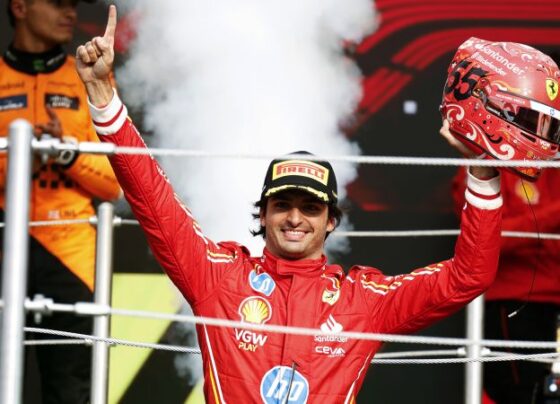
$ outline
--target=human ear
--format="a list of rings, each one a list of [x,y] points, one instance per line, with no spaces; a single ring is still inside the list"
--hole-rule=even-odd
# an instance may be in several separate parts
[[[10,9],[13,15],[16,20],[25,18],[26,13],[27,5],[25,0],[12,0],[10,5]]]
[[[260,225],[261,227],[265,227],[265,210],[263,209],[262,208],[259,212],[259,217]]]
[[[336,219],[333,217],[329,217],[328,220],[327,224],[326,231],[330,233],[331,232],[335,229]]]

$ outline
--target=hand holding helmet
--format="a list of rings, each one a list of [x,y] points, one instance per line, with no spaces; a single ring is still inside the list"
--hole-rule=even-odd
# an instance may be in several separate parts
[[[471,149],[453,135],[449,129],[449,121],[445,118],[440,129],[440,134],[448,143],[452,147],[465,157],[473,159],[481,159],[486,158],[487,153],[477,154]],[[471,166],[469,170],[471,174],[480,179],[487,179],[495,177],[498,173],[495,168],[489,167]]]

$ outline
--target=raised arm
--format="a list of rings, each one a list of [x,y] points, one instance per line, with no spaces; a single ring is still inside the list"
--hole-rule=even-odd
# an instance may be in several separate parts
[[[382,327],[373,331],[395,333],[410,333],[429,325],[459,309],[487,289],[493,281],[496,274],[499,254],[502,199],[500,195],[500,178],[494,169],[472,167],[465,194],[467,204],[462,211],[461,232],[457,241],[453,258],[420,268],[408,274],[389,277],[385,277],[373,272],[365,272],[361,277],[360,281],[365,291],[366,298],[371,304],[370,310],[373,317],[384,321],[374,321]],[[456,149],[471,157],[469,150],[462,150],[462,144],[453,144],[457,141],[449,134],[448,127],[445,122],[440,134]]]
[[[110,157],[111,164],[124,192],[126,198],[146,235],[151,248],[158,261],[175,284],[193,306],[200,298],[211,296],[225,272],[242,254],[242,249],[234,244],[217,245],[205,237],[189,210],[182,204],[157,161],[148,154],[127,155],[117,154]],[[109,79],[114,58],[113,44],[116,25],[116,8],[111,6],[106,30],[103,37],[97,37],[77,49],[77,70],[86,87],[89,98],[91,113],[95,129],[102,142],[110,142],[118,146],[146,147],[139,133],[128,117],[126,107],[114,92]]]

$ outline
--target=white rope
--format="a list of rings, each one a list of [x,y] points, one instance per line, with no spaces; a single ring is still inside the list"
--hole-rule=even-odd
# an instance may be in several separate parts
[[[440,230],[405,230],[389,231],[385,230],[373,231],[334,231],[331,236],[358,237],[422,237],[445,236],[455,236],[459,235],[460,231],[459,229],[444,229]],[[556,240],[560,240],[560,234],[552,233],[541,233],[518,231],[502,231],[500,236],[508,238],[529,238],[547,240],[545,239]]]
[[[431,356],[451,356],[449,355],[465,356],[465,348],[459,348],[454,350],[441,350],[407,351],[385,353],[385,352],[376,354],[376,359],[386,359],[409,358]],[[30,346],[37,345],[68,345],[73,344],[92,345],[91,335],[83,335],[83,339],[62,339],[28,340],[23,343]],[[56,335],[63,335],[64,331],[52,330],[40,328],[30,328],[25,331]],[[187,349],[189,353],[198,354],[202,353],[198,347],[185,347],[175,346],[179,349]],[[112,338],[103,338],[99,341],[117,345],[117,340]],[[132,342],[127,340],[131,346],[146,348],[140,343]],[[159,348],[164,347],[166,348],[173,345],[154,344]]]
[[[556,240],[560,240],[560,234],[550,233],[538,233],[532,232],[510,231],[502,231],[502,237],[517,238],[530,238],[539,239],[546,240],[544,239]]]
[[[152,349],[157,349],[167,351],[187,353],[200,353],[200,349],[197,348],[183,347],[168,345],[150,343],[136,342],[120,339],[112,338],[106,338],[64,331],[45,329],[33,327],[24,327],[24,332],[38,333],[43,334],[60,336],[72,338],[79,338],[85,341],[106,343],[110,345],[120,345],[132,347]]]
[[[34,140],[32,145],[34,150],[52,153],[68,150],[75,150],[81,153],[102,154],[108,155],[117,154],[164,156],[174,156],[179,157],[202,158],[269,160],[275,158],[286,158],[275,154],[222,153],[194,150],[182,150],[178,149],[123,147],[108,143],[81,142],[77,145],[61,142],[54,144],[46,140]],[[549,167],[560,168],[560,161],[516,160],[487,160],[456,158],[403,157],[399,156],[356,156],[326,155],[314,156],[293,154],[293,157],[304,160],[322,160],[346,162],[361,164],[394,165],[446,166],[465,166],[510,167]],[[0,143],[0,148],[7,148],[7,139]]]
[[[349,231],[335,230],[331,236],[346,237],[428,237],[451,236],[456,236],[460,233],[459,229],[437,229],[435,230],[387,230],[365,231]],[[97,217],[93,216],[89,218],[79,219],[33,221],[29,223],[30,227],[64,226],[69,225],[90,224],[95,225],[97,222]],[[502,231],[502,237],[515,238],[530,238],[546,240],[560,240],[560,234],[552,233],[541,233],[518,231]],[[115,225],[139,225],[138,221],[134,219],[129,219],[115,218]],[[0,221],[0,228],[5,227],[5,223]]]
[[[550,364],[554,363],[557,358],[535,358],[530,361],[534,362],[538,362],[541,363]],[[489,351],[488,355],[493,356],[508,356],[513,354],[510,352],[493,351]],[[560,353],[556,351],[556,354],[559,355],[559,359],[560,357]]]
[[[466,352],[465,348],[458,348],[453,350],[429,350],[407,351],[389,352],[385,352],[379,353],[375,355],[375,359],[387,359],[410,358],[432,356],[465,356]]]
[[[499,362],[508,361],[527,360],[525,361],[544,358],[556,358],[560,357],[560,353],[555,352],[551,353],[529,354],[514,354],[503,356],[497,356],[466,358],[447,358],[425,359],[374,359],[371,363],[378,364],[453,364],[461,364],[477,362]]]
[[[419,362],[403,359],[410,358],[422,358],[423,361],[426,356],[432,357],[437,356],[465,356],[465,348],[459,348],[454,350],[433,350],[411,351],[405,351],[385,353],[377,353],[371,363],[388,364],[413,364]],[[29,346],[45,346],[68,345],[92,345],[92,335],[84,335],[83,339],[58,339],[28,340],[24,341],[24,345]],[[554,357],[551,358],[549,353],[546,357],[534,356],[536,357],[526,357],[522,359],[528,361],[550,364],[554,362]],[[201,354],[200,348],[195,347],[185,347],[175,346],[177,352],[184,352],[194,354]],[[488,351],[484,356],[502,357],[511,358],[512,353]],[[43,333],[57,335],[61,335],[62,331],[50,330],[38,328],[25,330],[31,332],[39,332],[41,329]],[[112,345],[123,345],[118,340],[110,338],[104,338],[98,342],[106,343]],[[168,350],[172,345],[155,344],[153,349]],[[143,348],[150,348],[140,343],[128,341],[128,346]],[[557,352],[555,356],[560,356]],[[512,360],[522,360],[520,358]],[[449,362],[453,364],[459,362]]]
[[[388,156],[314,155],[315,156],[294,154],[289,156],[303,160],[322,160],[354,163],[361,164],[390,165],[409,165],[432,166],[474,166],[497,167],[537,167],[541,168],[548,167],[560,168],[560,161],[520,160],[486,160],[459,158],[455,158]],[[158,148],[148,148],[126,147],[118,146],[114,148],[115,154],[164,156],[198,158],[232,159],[251,160],[267,160],[286,157],[285,155],[271,154],[227,153],[221,153],[196,150],[189,150]]]
[[[459,235],[460,231],[459,229],[438,229],[436,230],[388,230],[366,231],[348,231],[336,230],[330,234],[333,236],[344,237],[421,237],[454,236]],[[541,233],[518,231],[502,231],[501,236],[509,238],[530,238],[546,240],[560,240],[560,234],[554,233]],[[121,225],[139,225],[139,221],[132,219],[121,219]]]
[[[532,360],[542,358],[556,358],[560,355],[557,351],[552,353],[526,354],[515,354],[496,356],[469,358],[451,358],[429,359],[385,359],[382,357],[395,354],[388,354],[380,353],[370,362],[373,364],[448,364],[478,362],[496,362],[518,360]],[[131,347],[152,349],[193,354],[200,354],[200,348],[186,347],[151,343],[135,342],[127,340],[112,338],[105,338],[63,331],[46,329],[31,327],[25,327],[24,332],[38,333],[76,338],[81,338],[87,343],[96,342],[105,343],[111,345],[119,345]],[[457,354],[457,350],[453,351],[441,351],[453,354]],[[408,351],[407,355],[414,355]],[[431,352],[435,355],[439,354]]]
[[[42,300],[32,301],[25,301],[25,309],[46,314],[54,312],[73,312],[80,315],[96,316],[103,315],[112,315],[181,322],[211,326],[215,326],[231,328],[238,328],[257,331],[310,336],[333,336],[333,334],[313,328],[263,324],[253,324],[232,320],[190,315],[184,315],[115,308],[88,302],[78,302],[74,304],[63,304],[55,303],[50,299],[43,298]],[[342,332],[334,334],[338,337],[385,342],[427,344],[450,346],[461,346],[482,345],[486,347],[541,349],[555,349],[560,348],[560,342],[542,341],[471,340],[463,338],[433,337],[374,333],[356,332]]]
[[[431,337],[374,333],[354,332],[342,332],[334,334],[311,328],[287,326],[264,324],[251,324],[239,321],[189,315],[181,315],[113,308],[108,310],[113,315],[161,319],[205,325],[232,328],[239,328],[257,331],[313,336],[334,336],[344,338],[388,342],[427,344],[454,346],[462,346],[481,345],[489,347],[523,348],[532,349],[555,349],[560,347],[560,342],[540,341],[519,341],[485,340],[478,341],[461,338]]]

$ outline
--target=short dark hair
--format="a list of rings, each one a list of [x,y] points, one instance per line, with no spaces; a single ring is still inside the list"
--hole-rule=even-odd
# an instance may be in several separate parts
[[[334,219],[335,223],[334,229],[336,229],[342,220],[343,212],[336,204],[327,204],[328,210],[328,215],[329,219]],[[260,220],[260,212],[266,213],[266,207],[268,198],[262,198],[252,205],[257,209],[257,212],[252,214],[252,215],[255,220]],[[253,236],[262,236],[264,240],[266,237],[266,231],[265,227],[259,224],[259,228],[256,230],[252,230],[250,231]],[[327,232],[325,239],[329,236],[331,232]]]
[[[12,27],[15,27],[15,17],[11,9],[11,6],[12,0],[7,0],[7,14],[9,22]],[[61,3],[61,0],[56,0],[56,3],[59,7]],[[76,5],[80,1],[78,0],[74,0],[74,5]],[[94,0],[85,0],[85,1],[90,3],[96,1]],[[28,0],[24,0],[28,3],[31,2]]]

